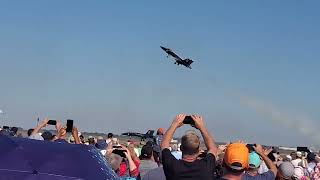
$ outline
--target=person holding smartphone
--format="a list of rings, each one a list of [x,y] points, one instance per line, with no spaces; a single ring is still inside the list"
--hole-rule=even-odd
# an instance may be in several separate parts
[[[113,146],[110,142],[106,148],[106,154],[105,156],[107,160],[111,165],[114,164],[115,158],[119,159],[120,156],[121,160],[121,164],[120,161],[115,168],[113,166],[113,170],[121,177],[133,177],[135,178],[140,177],[139,169],[140,161],[136,159],[135,158],[133,154],[135,152],[122,145],[118,146]]]
[[[31,129],[28,130],[28,138],[31,139],[40,140],[44,140],[51,141],[53,137],[52,133],[49,131],[44,131],[41,136],[40,133],[39,135],[40,130],[44,128],[49,125],[54,125],[57,131],[58,132],[61,127],[61,125],[58,121],[54,120],[50,120],[47,118],[45,118],[45,119],[38,123],[38,124],[35,128]]]
[[[178,114],[174,119],[171,125],[168,129],[164,135],[161,143],[162,155],[162,160],[164,172],[167,180],[175,180],[194,179],[201,180],[214,179],[214,175],[216,163],[215,157],[217,153],[217,148],[213,139],[206,128],[203,121],[202,117],[197,115],[187,116],[183,114]],[[204,140],[208,152],[203,158],[199,159],[200,138],[196,134],[195,132],[190,132],[184,135],[181,139],[181,143],[182,159],[178,160],[172,155],[169,149],[170,142],[176,130],[185,124],[189,124],[199,130]],[[187,121],[185,121],[186,117],[187,117]]]
[[[272,161],[268,156],[269,152],[265,151],[262,146],[258,144],[254,144],[252,147],[254,151],[250,152],[248,160],[248,166],[249,166],[246,172],[242,177],[242,180],[261,180],[259,179],[268,180],[274,180],[277,175],[277,168],[273,162]],[[259,168],[261,164],[262,160],[264,161],[267,166],[269,170],[267,172],[260,174],[258,172]]]
[[[74,139],[74,143],[77,144],[81,144],[80,138],[78,134],[78,129],[73,125],[73,121],[71,126],[70,123],[67,122],[67,126],[65,127],[60,128],[57,134],[53,139],[52,141],[60,143],[67,143],[69,142],[65,140],[65,136],[67,132],[70,132],[70,130],[67,129],[71,129],[71,132],[72,135]]]

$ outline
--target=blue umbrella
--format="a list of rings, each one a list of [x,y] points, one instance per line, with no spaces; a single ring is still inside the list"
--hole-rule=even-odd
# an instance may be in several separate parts
[[[94,180],[115,180],[119,178],[112,170],[101,153],[98,152],[95,148],[91,146],[52,142],[12,137],[0,135],[0,179],[17,179],[38,180],[42,179],[51,180],[73,179]]]

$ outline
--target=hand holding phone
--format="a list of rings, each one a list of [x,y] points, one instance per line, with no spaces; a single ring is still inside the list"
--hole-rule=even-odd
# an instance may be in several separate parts
[[[195,123],[192,117],[190,116],[185,116],[185,119],[183,121],[184,124],[190,124],[191,126],[195,126]]]
[[[126,150],[122,149],[115,149],[111,152],[118,155],[124,158],[126,157],[125,153],[123,152],[128,152]]]
[[[50,120],[46,123],[49,125],[56,125],[57,121],[55,120]]]
[[[173,120],[172,125],[177,128],[181,127],[184,123],[183,122],[184,118],[185,120],[185,114],[178,114]]]

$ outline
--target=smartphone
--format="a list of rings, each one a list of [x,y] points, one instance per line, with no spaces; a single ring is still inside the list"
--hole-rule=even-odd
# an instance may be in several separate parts
[[[185,124],[190,124],[191,126],[195,126],[195,123],[192,117],[190,116],[185,116],[185,118],[183,122]]]
[[[119,149],[115,149],[111,152],[118,155],[124,158],[126,157],[125,153],[123,153],[127,151],[125,150]]]
[[[56,120],[49,120],[47,124],[50,125],[56,125],[57,121],[56,123]]]
[[[271,152],[267,155],[269,159],[273,162],[277,161],[276,160],[276,158],[273,153],[273,152]]]
[[[256,145],[254,144],[248,144],[246,145],[249,151],[250,152],[254,152],[255,151],[253,147]]]
[[[307,148],[309,147],[297,147],[297,151],[304,152],[305,152],[309,153],[311,151]]]
[[[73,120],[68,119],[67,122],[66,127],[67,125],[66,132],[72,132],[73,126]]]

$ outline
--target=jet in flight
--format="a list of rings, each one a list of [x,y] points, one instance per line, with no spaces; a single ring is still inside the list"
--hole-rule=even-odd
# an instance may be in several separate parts
[[[171,49],[160,46],[162,50],[163,50],[167,53],[167,57],[172,56],[174,58],[175,62],[174,64],[180,65],[181,64],[188,68],[192,69],[191,66],[191,65],[194,61],[190,59],[186,58],[188,59],[183,59],[181,58],[171,50]]]

